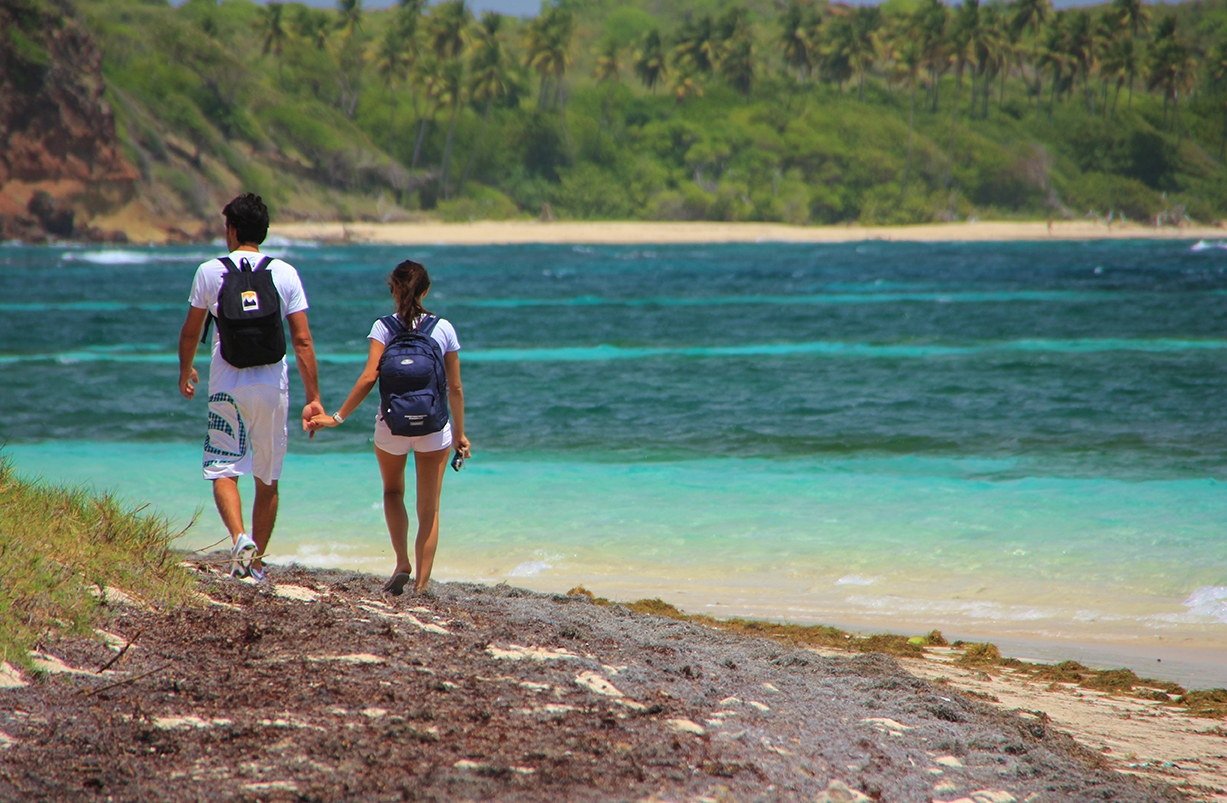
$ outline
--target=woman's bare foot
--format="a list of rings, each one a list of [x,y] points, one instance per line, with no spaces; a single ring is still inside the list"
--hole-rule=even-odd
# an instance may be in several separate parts
[[[397,571],[393,575],[383,587],[384,591],[394,596],[398,596],[402,594],[406,585],[413,579],[409,571]]]

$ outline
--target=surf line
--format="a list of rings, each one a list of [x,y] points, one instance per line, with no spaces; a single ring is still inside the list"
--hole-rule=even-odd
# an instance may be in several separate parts
[[[934,357],[986,355],[997,353],[1058,353],[1075,354],[1123,352],[1170,353],[1227,350],[1227,340],[1121,339],[1035,339],[963,345],[922,344],[877,344],[831,341],[723,346],[701,346],[627,347],[604,345],[530,349],[495,349],[466,351],[465,360],[471,362],[568,362],[646,359],[667,357],[718,358],[760,356],[813,356],[910,359]],[[81,362],[174,363],[178,355],[168,352],[126,353],[104,349],[55,353],[0,355],[0,365],[35,362],[53,362],[72,364]],[[342,364],[363,363],[368,355],[353,353],[316,353],[320,362]]]

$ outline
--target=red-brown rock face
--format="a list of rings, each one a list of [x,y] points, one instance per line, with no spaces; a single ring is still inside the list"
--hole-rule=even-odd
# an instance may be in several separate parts
[[[100,51],[65,0],[5,0],[0,3],[0,239],[42,239],[48,234],[63,236],[87,234],[78,223],[82,217],[96,215],[118,207],[134,197],[138,175],[119,150],[111,110],[104,100]]]

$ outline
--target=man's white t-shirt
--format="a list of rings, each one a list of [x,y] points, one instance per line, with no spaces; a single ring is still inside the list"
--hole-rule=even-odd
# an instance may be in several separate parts
[[[269,365],[237,369],[222,358],[220,350],[220,335],[214,325],[209,385],[209,395],[251,385],[271,385],[288,393],[288,371],[286,359]],[[207,310],[216,316],[219,293],[226,268],[217,258],[201,263],[196,271],[188,303],[193,307]],[[282,317],[308,309],[307,299],[296,269],[282,260],[273,259],[266,268],[272,272],[274,284],[279,294]],[[265,255],[249,251],[236,251],[229,255],[236,266],[241,266],[240,260],[246,259],[254,268]]]

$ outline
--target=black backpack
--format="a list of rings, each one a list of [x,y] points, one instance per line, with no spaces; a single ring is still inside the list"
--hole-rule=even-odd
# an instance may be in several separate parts
[[[244,257],[238,266],[227,256],[218,259],[226,269],[219,292],[217,316],[210,314],[205,326],[201,342],[206,343],[209,331],[209,323],[213,318],[217,321],[222,358],[235,368],[247,368],[278,363],[286,354],[286,341],[282,322],[280,297],[268,266],[273,260],[265,255],[254,268]]]
[[[400,436],[418,436],[441,431],[449,420],[447,404],[447,384],[442,347],[430,336],[439,319],[432,315],[425,315],[415,328],[406,328],[395,314],[380,319],[394,335],[386,347],[379,363],[379,381],[382,418],[393,434]]]

